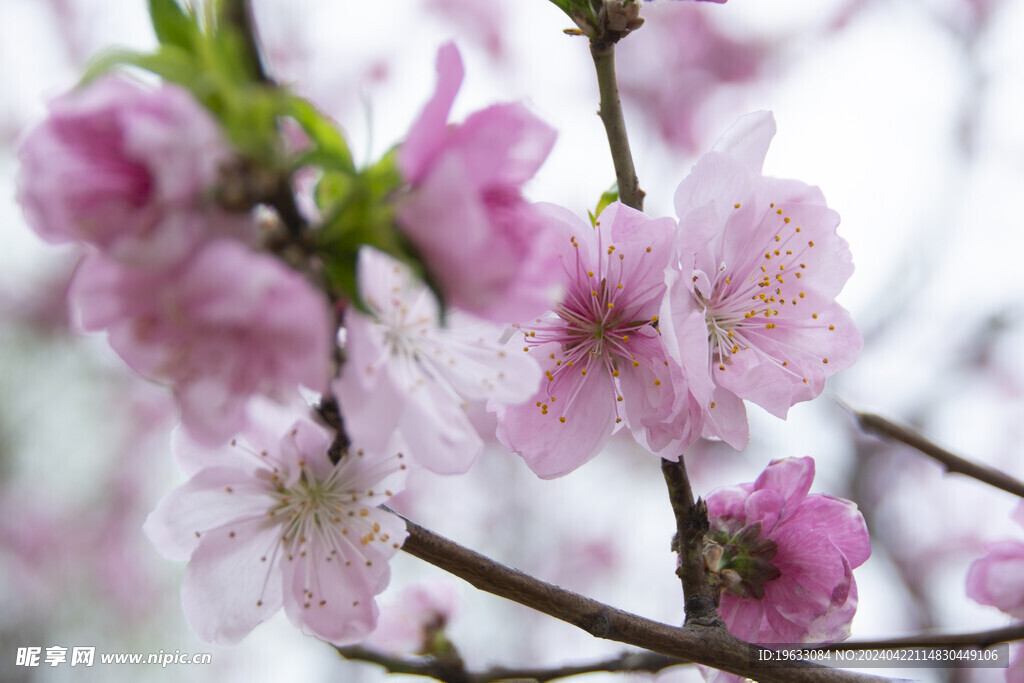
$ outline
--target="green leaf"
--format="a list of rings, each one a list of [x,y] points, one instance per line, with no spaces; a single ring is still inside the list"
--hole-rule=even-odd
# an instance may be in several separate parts
[[[355,170],[347,143],[340,131],[332,121],[306,100],[299,97],[288,95],[282,110],[297,122],[309,136],[314,146],[313,150],[304,154],[303,163],[313,164],[325,169],[353,173]]]
[[[549,0],[558,7],[564,12],[571,17],[570,11],[569,0]]]
[[[607,190],[602,194],[596,207],[595,217],[599,217],[602,211],[609,205],[619,199],[619,195],[617,183],[615,183]]]
[[[163,45],[171,45],[191,50],[199,35],[198,27],[193,16],[174,0],[148,0],[149,11],[153,27],[159,42]]]

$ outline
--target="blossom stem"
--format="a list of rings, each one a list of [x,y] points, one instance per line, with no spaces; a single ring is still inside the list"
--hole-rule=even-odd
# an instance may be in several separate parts
[[[251,0],[222,0],[221,7],[222,19],[238,32],[249,68],[257,81],[275,89],[278,85],[265,69],[260,50],[257,30],[253,18]],[[290,235],[300,237],[305,234],[307,226],[306,221],[299,210],[295,198],[290,176],[283,173],[274,178],[267,196],[258,198],[258,202],[265,202],[273,207]]]
[[[620,201],[630,207],[642,211],[645,193],[640,187],[633,160],[619,95],[615,65],[615,43],[611,41],[602,41],[594,40],[589,44],[596,71],[599,89],[600,103],[599,115],[605,128],[616,174]]]
[[[596,637],[617,641],[766,682],[783,681],[798,683],[805,681],[880,681],[884,678],[823,667],[807,662],[785,664],[786,668],[753,663],[756,647],[732,636],[724,627],[689,624],[680,629],[623,611],[539,580],[444,538],[406,519],[408,536],[403,547],[404,551],[467,581],[476,588],[513,601],[581,628]]]
[[[662,458],[661,467],[668,489],[670,502],[676,519],[677,532],[674,543],[680,558],[680,565],[676,572],[681,581],[685,597],[686,624],[695,623],[710,626],[721,626],[722,622],[717,612],[717,601],[713,589],[708,581],[704,559],[704,537],[709,528],[709,521],[706,503],[698,498],[695,502],[682,455],[677,463]]]
[[[861,429],[870,434],[897,441],[911,447],[941,463],[947,472],[957,473],[970,477],[1017,496],[1024,498],[1024,482],[996,469],[970,461],[947,450],[932,442],[916,431],[908,427],[897,424],[876,414],[864,413],[847,408],[853,415]]]

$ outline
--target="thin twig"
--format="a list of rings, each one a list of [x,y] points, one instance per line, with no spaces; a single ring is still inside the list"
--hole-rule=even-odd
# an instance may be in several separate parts
[[[813,646],[817,649],[840,650],[881,650],[914,645],[927,646],[931,645],[942,646],[954,645],[975,646],[983,648],[999,643],[1024,640],[1024,620],[1005,627],[981,631],[949,634],[924,633],[890,639],[851,641]]]
[[[695,502],[682,455],[676,463],[662,458],[661,464],[677,526],[675,544],[681,561],[677,573],[682,583],[685,599],[686,623],[725,628],[717,612],[717,603],[715,594],[707,579],[704,557],[704,539],[709,527],[706,503],[702,499]]]
[[[600,103],[599,115],[605,128],[616,174],[620,199],[622,203],[642,212],[645,193],[641,190],[635,169],[619,96],[615,66],[615,43],[591,41],[590,48],[596,71],[599,89]]]
[[[1024,482],[994,468],[970,461],[947,450],[932,442],[913,429],[895,423],[878,415],[857,411],[840,402],[854,417],[861,429],[867,433],[900,442],[913,448],[942,464],[946,471],[970,477],[1017,496],[1024,498]]]
[[[777,681],[879,681],[883,678],[817,666],[807,662],[787,663],[784,668],[780,662],[755,663],[758,647],[737,639],[724,629],[690,624],[680,629],[623,611],[539,580],[524,573],[507,567],[406,520],[409,535],[403,547],[405,551],[467,581],[477,588],[518,603],[581,628],[596,637],[613,640],[766,682]]]

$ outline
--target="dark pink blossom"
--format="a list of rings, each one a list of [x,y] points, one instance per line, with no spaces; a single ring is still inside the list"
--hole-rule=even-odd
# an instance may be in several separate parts
[[[53,100],[48,118],[27,136],[20,150],[18,197],[30,226],[49,243],[80,242],[100,248],[119,260],[145,266],[166,265],[181,259],[212,234],[244,235],[250,228],[247,218],[213,210],[205,191],[216,182],[218,170],[230,157],[230,151],[215,121],[184,89],[170,83],[154,88],[111,75]]]
[[[863,341],[848,312],[834,300],[854,270],[848,244],[835,232],[840,217],[827,206],[820,190],[798,181],[763,177],[761,167],[775,128],[774,118],[766,111],[742,117],[697,164],[676,191],[681,272],[669,289],[662,316],[669,322],[661,327],[667,345],[691,382],[692,390],[706,411],[705,435],[721,437],[736,448],[744,447],[749,436],[743,399],[750,400],[783,419],[791,406],[821,394],[827,377],[852,365]]]
[[[829,642],[847,637],[857,604],[857,590],[852,571],[870,556],[869,538],[864,519],[853,502],[820,494],[808,495],[815,471],[814,460],[808,457],[773,460],[755,482],[717,489],[706,497],[711,527],[706,561],[717,580],[721,593],[720,614],[732,634],[751,642]]]
[[[110,344],[132,369],[149,379],[173,386],[184,426],[197,438],[212,445],[221,443],[244,426],[244,403],[256,393],[277,398],[293,394],[299,384],[323,392],[329,379],[333,323],[326,299],[301,276],[270,255],[256,253],[232,239],[211,242],[187,261],[167,271],[131,268],[98,253],[83,259],[73,280],[69,295],[81,329],[88,331],[107,330]]]
[[[569,211],[551,205],[544,210],[552,218],[550,231],[559,238],[559,248],[554,252],[569,283],[560,305],[551,313],[522,326],[522,349],[538,360],[547,377],[533,398],[517,406],[496,406],[499,422],[497,437],[506,447],[520,454],[539,477],[550,478],[564,475],[595,456],[619,428],[628,427],[639,442],[653,452],[675,460],[680,450],[700,437],[700,406],[692,402],[677,366],[671,365],[657,327],[658,315],[666,289],[665,278],[671,261],[675,227],[671,218],[653,219],[616,201],[602,212],[596,229]]]
[[[320,426],[282,410],[263,410],[244,434],[214,454],[197,449],[207,464],[161,502],[143,527],[155,546],[170,559],[189,560],[182,588],[182,603],[190,625],[203,640],[232,645],[283,607],[290,620],[308,634],[340,646],[361,640],[375,627],[378,611],[374,599],[389,583],[389,561],[407,536],[404,521],[379,507],[401,486],[404,466],[397,442],[378,454],[354,446],[334,466],[326,455],[333,436]]]
[[[521,188],[536,172],[554,145],[555,131],[519,104],[495,105],[472,115],[461,125],[447,125],[447,118],[463,77],[463,63],[455,45],[449,44],[440,49],[437,60],[438,88],[414,124],[399,154],[400,169],[412,188],[401,204],[399,216],[402,229],[424,259],[448,304],[498,322],[523,321],[550,308],[558,271],[553,242],[542,214],[522,197]]]

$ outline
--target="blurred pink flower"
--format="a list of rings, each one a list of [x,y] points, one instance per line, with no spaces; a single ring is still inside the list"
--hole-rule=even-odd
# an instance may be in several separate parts
[[[244,234],[250,227],[246,217],[212,210],[203,192],[216,181],[218,170],[231,156],[215,120],[182,88],[166,84],[155,89],[121,78],[109,76],[51,101],[49,117],[26,137],[19,153],[18,199],[32,228],[51,243],[82,242],[105,250],[116,259],[141,266],[168,265],[184,257],[211,234]]]
[[[70,301],[81,328],[88,331],[107,330],[110,344],[131,368],[148,379],[172,385],[181,413],[182,422],[193,436],[211,445],[220,444],[243,427],[245,401],[256,393],[278,398],[292,394],[300,384],[316,391],[324,391],[331,373],[332,317],[325,298],[300,275],[272,256],[256,253],[234,241],[222,240],[209,243],[186,262],[167,270],[134,269],[98,253],[83,259],[71,284]]]
[[[234,644],[283,607],[290,620],[308,634],[337,645],[356,643],[374,628],[378,612],[374,598],[389,582],[389,561],[407,536],[404,521],[379,507],[400,487],[404,467],[397,440],[381,453],[366,452],[354,445],[334,466],[326,455],[333,437],[327,430],[301,418],[288,425],[289,413],[278,410],[264,412],[245,433],[213,457],[199,449],[210,463],[162,501],[143,527],[154,545],[170,559],[190,559],[182,587],[183,606],[191,627],[206,641]]]
[[[427,8],[462,29],[461,33],[468,39],[478,42],[487,52],[492,59],[501,59],[506,51],[505,35],[509,17],[500,3],[482,3],[477,0],[427,0]]]
[[[660,327],[671,353],[680,362],[706,412],[705,435],[721,437],[736,449],[744,448],[749,435],[743,398],[754,402],[783,419],[791,406],[821,394],[827,377],[852,365],[863,341],[849,314],[834,300],[854,270],[848,245],[835,231],[840,217],[828,207],[819,189],[794,180],[781,180],[761,176],[761,166],[775,130],[774,118],[766,111],[742,117],[697,164],[676,191],[675,202],[679,218],[679,246],[682,272],[669,289],[662,316],[669,322]]]
[[[468,402],[492,400],[503,404],[522,402],[532,395],[542,378],[534,359],[506,352],[500,341],[503,329],[450,308],[444,328],[439,325],[439,306],[431,291],[407,267],[371,247],[360,250],[358,266],[359,285],[369,316],[350,306],[345,314],[345,341],[346,361],[331,388],[339,402],[347,434],[358,442],[377,448],[395,429],[402,434],[416,462],[433,471],[446,474],[466,472],[481,451],[484,444],[467,415]]]
[[[812,457],[773,460],[755,482],[716,489],[706,497],[711,528],[706,538],[715,544],[708,552],[708,565],[720,578],[720,614],[732,634],[751,642],[827,642],[846,638],[857,606],[857,590],[852,571],[870,556],[869,538],[863,517],[853,502],[819,494],[807,495],[816,471]]]
[[[447,125],[448,116],[463,77],[463,64],[455,45],[443,45],[437,56],[438,87],[410,131],[398,155],[401,169],[412,190],[401,203],[399,218],[402,229],[424,259],[429,271],[438,283],[447,304],[498,322],[523,321],[550,308],[558,273],[555,248],[543,215],[521,197],[521,186],[535,174],[553,146],[556,132],[519,104],[496,105],[473,114],[461,125]]]
[[[460,601],[458,593],[453,583],[442,579],[418,582],[402,589],[391,603],[382,606],[377,627],[363,643],[366,647],[393,655],[436,655],[435,647],[447,645],[447,639],[437,642],[439,636],[458,611]]]
[[[573,213],[555,206],[544,207],[560,246],[555,252],[570,283],[562,302],[554,312],[522,327],[526,351],[539,361],[547,379],[532,399],[518,406],[498,406],[498,438],[506,447],[520,454],[539,477],[554,478],[568,473],[595,456],[624,423],[640,443],[653,452],[675,459],[679,451],[700,436],[700,407],[692,402],[677,367],[671,367],[656,324],[665,289],[666,269],[670,266],[675,229],[672,219],[652,219],[616,201],[602,212],[596,230]]]
[[[986,544],[986,555],[976,560],[971,564],[966,579],[967,595],[979,603],[993,606],[1018,619],[1024,619],[1024,540],[1005,540]],[[1014,509],[1013,519],[1024,528],[1024,501]]]
[[[732,86],[740,86],[752,81],[761,73],[764,49],[755,43],[740,41],[722,32],[709,14],[713,9],[682,2],[665,2],[656,7],[644,8],[642,14],[646,20],[642,38],[621,43],[618,62],[620,91],[626,105],[638,108],[653,125],[662,139],[672,147],[687,153],[695,153],[703,144],[697,125],[698,115]]]

